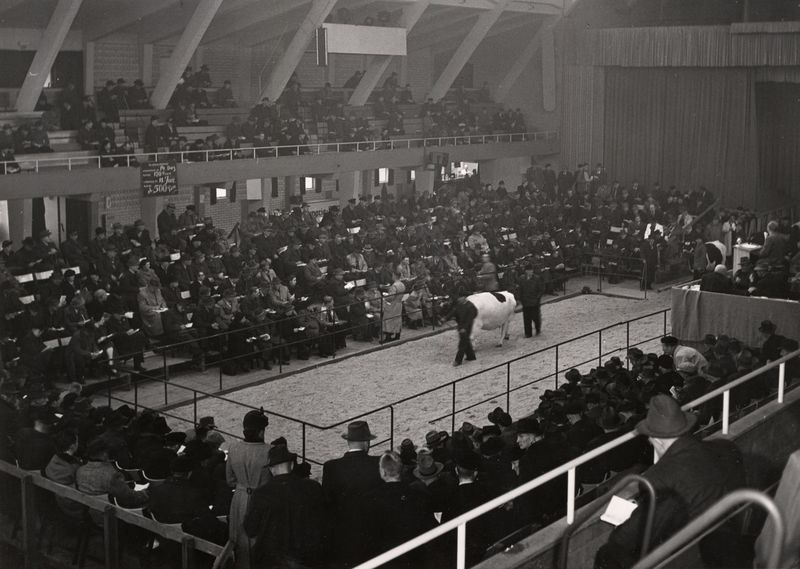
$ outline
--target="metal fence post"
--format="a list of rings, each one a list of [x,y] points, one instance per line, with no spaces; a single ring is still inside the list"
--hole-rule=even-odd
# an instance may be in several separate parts
[[[723,391],[722,412],[722,434],[727,435],[729,431],[729,424],[730,402],[730,390]]]
[[[509,361],[506,367],[507,367],[506,396],[506,412],[510,415],[510,388],[511,390],[510,381],[510,368],[511,362]]]
[[[452,382],[452,399],[451,422],[451,434],[455,432],[455,425],[456,419],[455,421],[456,398],[456,382]]]
[[[194,569],[195,565],[195,539],[187,535],[182,538],[181,543],[181,565],[182,569]]]
[[[198,424],[197,411],[197,391],[193,389],[193,421],[196,426]]]
[[[26,473],[20,480],[22,508],[22,538],[25,569],[34,569],[39,567],[38,560],[38,553],[36,547],[36,521],[35,486],[33,483],[32,475]]]
[[[103,513],[103,524],[104,540],[105,560],[107,569],[116,569],[119,565],[118,561],[119,553],[118,528],[115,508],[111,505],[107,505]]]
[[[631,349],[630,348],[630,320],[626,320],[626,354],[627,356],[627,350]],[[629,361],[626,356],[626,368],[630,369]]]
[[[466,565],[466,523],[458,525],[457,530],[457,569],[465,569]]]
[[[393,405],[389,405],[390,415],[390,449],[394,449],[394,409]]]
[[[667,310],[663,310],[663,335],[667,335]]]
[[[598,330],[598,366],[602,366],[602,355],[603,351],[602,344],[602,335],[603,329]]]
[[[784,402],[785,380],[785,362],[779,364],[778,390],[777,397],[777,402],[782,404]]]
[[[571,525],[574,521],[575,513],[575,501],[576,469],[574,468],[570,468],[567,473],[568,480],[567,489],[567,511],[566,518],[567,524]]]
[[[306,461],[306,426],[307,426],[305,422],[302,422],[301,426],[302,426],[301,432],[302,442],[302,451],[301,455],[304,462]]]
[[[559,365],[559,348],[560,344],[556,344],[555,347],[555,384],[556,390],[558,387]]]

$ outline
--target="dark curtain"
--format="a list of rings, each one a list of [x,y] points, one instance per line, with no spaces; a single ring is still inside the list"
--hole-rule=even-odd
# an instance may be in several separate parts
[[[659,181],[665,189],[674,184],[681,189],[694,189],[702,184],[720,197],[726,206],[757,207],[757,155],[753,72],[743,69],[655,68],[606,68],[605,130],[605,164],[617,179],[628,185],[636,179],[646,188]]]
[[[783,198],[783,202],[790,200],[800,201],[800,187],[797,183],[800,179],[800,84],[786,83],[757,83],[756,88],[756,102],[758,122],[758,148],[760,185],[770,193]]]

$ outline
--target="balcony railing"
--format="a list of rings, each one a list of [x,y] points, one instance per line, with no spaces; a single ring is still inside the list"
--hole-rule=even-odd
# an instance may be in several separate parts
[[[566,522],[571,525],[575,520],[576,469],[601,455],[626,443],[638,436],[633,430],[560,466],[486,503],[376,557],[359,565],[355,569],[371,569],[379,567],[453,530],[457,531],[457,548],[456,565],[457,569],[465,569],[466,527],[467,523],[525,494],[560,476],[567,475]],[[722,386],[683,406],[683,410],[691,410],[722,395],[722,434],[729,434],[729,399],[731,390],[752,380],[759,378],[765,373],[778,368],[777,403],[784,404],[785,384],[785,363],[800,356],[799,349]]]
[[[39,172],[43,169],[63,168],[70,171],[76,168],[92,168],[129,167],[138,167],[139,163],[155,161],[159,162],[198,163],[216,161],[249,160],[259,161],[288,156],[313,156],[330,153],[362,151],[397,150],[452,145],[467,145],[497,143],[510,143],[558,140],[558,131],[499,134],[488,134],[419,138],[396,138],[385,140],[354,142],[328,142],[291,145],[275,145],[240,148],[173,151],[152,153],[140,152],[125,154],[82,156],[44,156],[33,158],[25,157],[12,161],[0,161],[0,171],[4,174],[13,173],[17,166],[24,165],[23,171]],[[104,160],[114,162],[104,164]]]

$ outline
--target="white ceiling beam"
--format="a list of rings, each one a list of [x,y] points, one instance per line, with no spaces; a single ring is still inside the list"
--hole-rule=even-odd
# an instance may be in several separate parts
[[[121,10],[116,3],[113,10],[99,8],[95,17],[84,26],[84,38],[88,41],[96,41],[113,33],[124,30],[147,17],[162,11],[178,3],[180,0],[138,0],[134,2],[125,2]]]
[[[430,96],[434,101],[438,101],[446,95],[455,80],[478,46],[502,14],[510,0],[498,0],[493,9],[482,13],[454,53],[445,68],[435,82],[431,89]]]
[[[160,73],[158,82],[153,91],[150,99],[152,106],[156,109],[165,109],[182,74],[195,52],[205,32],[213,19],[223,0],[200,0],[166,66]]]
[[[230,11],[217,17],[202,40],[203,45],[222,40],[236,33],[268,20],[280,17],[295,10],[307,8],[308,0],[275,0],[267,6],[263,4],[249,6],[238,10]]]
[[[511,0],[506,7],[506,11],[515,12],[521,12],[533,14],[552,15],[561,15],[563,11],[572,0],[544,0],[540,1],[518,0]],[[432,0],[431,5],[456,7],[461,8],[470,8],[478,10],[491,10],[495,8],[496,4],[496,0]],[[392,0],[396,3],[400,4],[417,2],[419,0]]]
[[[266,97],[273,101],[277,100],[281,94],[300,61],[316,30],[325,20],[335,5],[337,0],[313,0],[311,7],[296,32],[289,45],[281,56],[273,70],[265,87],[259,95],[259,100]]]
[[[82,0],[59,0],[45,30],[27,74],[18,94],[15,109],[20,112],[28,112],[33,111],[52,67],[82,3]]]
[[[394,56],[380,55],[372,58],[363,77],[352,94],[348,104],[358,106],[364,105],[367,101],[369,96],[377,85],[380,79],[388,68]],[[421,17],[423,13],[430,4],[430,0],[420,0],[414,4],[406,6],[402,9],[402,14],[400,19],[400,23],[406,30],[406,35],[408,36]]]

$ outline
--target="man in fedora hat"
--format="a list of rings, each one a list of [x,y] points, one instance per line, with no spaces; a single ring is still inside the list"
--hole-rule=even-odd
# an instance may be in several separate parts
[[[331,531],[332,554],[335,561],[345,564],[356,564],[369,558],[371,550],[366,543],[367,529],[365,496],[382,484],[379,469],[379,457],[368,455],[371,442],[377,437],[372,434],[367,421],[356,421],[349,424],[346,433],[342,434],[342,438],[347,441],[348,450],[343,457],[327,461],[323,466],[323,492],[331,519],[335,521]]]
[[[253,539],[252,560],[255,566],[284,567],[312,567],[318,565],[323,555],[327,525],[322,488],[318,482],[293,474],[297,455],[289,451],[285,444],[276,444],[268,452],[268,467],[272,477],[266,484],[255,489],[252,495],[248,511],[244,519],[244,529],[248,536]]]
[[[701,441],[692,437],[691,432],[697,421],[696,416],[681,409],[677,401],[667,395],[659,394],[651,398],[647,415],[636,427],[637,432],[648,437],[657,457],[657,463],[643,474],[653,485],[656,492],[656,505],[651,547],[660,544],[727,494],[745,485],[745,474],[741,453],[734,444],[728,441]],[[639,557],[639,546],[644,525],[645,507],[638,507],[629,519],[614,530],[606,544],[598,551],[595,566],[625,567],[633,564]],[[735,534],[724,525],[700,541],[700,554],[706,567],[739,567],[742,563],[728,557],[738,553]]]

